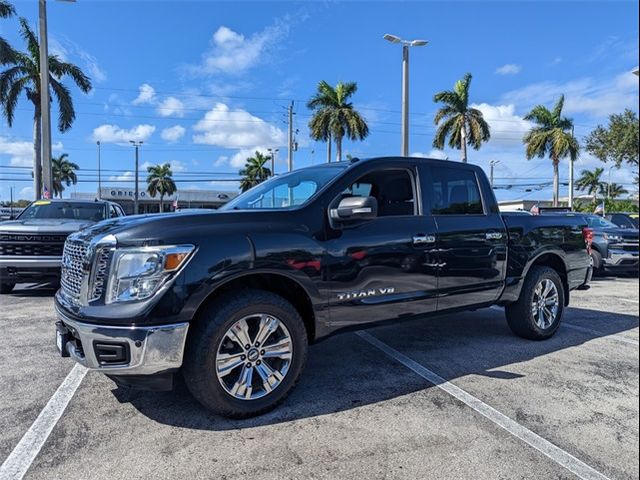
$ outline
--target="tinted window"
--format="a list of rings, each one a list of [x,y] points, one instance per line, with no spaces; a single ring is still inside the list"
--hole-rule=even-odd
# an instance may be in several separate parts
[[[79,220],[100,221],[105,218],[105,207],[103,203],[75,202],[39,200],[33,203],[26,209],[22,213],[19,218],[22,219],[70,219]]]
[[[435,167],[431,169],[432,175],[432,214],[437,215],[459,215],[480,214],[484,213],[479,189],[477,179],[473,171],[464,169],[440,167]]]
[[[342,193],[341,198],[356,196],[371,196],[376,198],[378,205],[378,217],[391,216],[416,215],[415,191],[412,178],[409,172],[405,170],[381,170],[369,173],[359,179]]]
[[[590,215],[585,217],[586,220],[589,227],[594,228],[617,228],[617,225],[599,216],[595,215]]]

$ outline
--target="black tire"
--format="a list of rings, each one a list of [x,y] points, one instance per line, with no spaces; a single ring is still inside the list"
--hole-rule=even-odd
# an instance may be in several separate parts
[[[548,267],[533,265],[524,281],[519,300],[506,306],[505,311],[508,324],[511,330],[517,335],[524,338],[534,340],[544,340],[553,336],[559,327],[563,315],[565,302],[565,293],[562,281],[558,273],[553,269]],[[546,279],[552,281],[555,286],[558,293],[558,310],[554,320],[550,325],[545,328],[541,328],[536,322],[531,307],[534,300],[535,290],[539,283]]]
[[[591,256],[593,264],[592,263],[593,269],[593,276],[604,276],[603,258],[601,254],[597,250],[593,249],[591,251]]]
[[[189,334],[182,371],[186,386],[195,398],[205,407],[215,413],[232,418],[246,418],[266,413],[281,403],[295,386],[306,363],[308,340],[304,322],[294,307],[283,298],[273,293],[259,290],[246,289],[218,298],[196,322]],[[259,398],[249,400],[237,399],[225,390],[218,379],[216,371],[216,361],[217,351],[229,328],[242,318],[262,312],[275,317],[287,328],[293,347],[293,352],[288,369],[280,384],[269,393]]]
[[[0,284],[0,294],[10,294],[15,286],[15,283],[3,282],[1,283]]]

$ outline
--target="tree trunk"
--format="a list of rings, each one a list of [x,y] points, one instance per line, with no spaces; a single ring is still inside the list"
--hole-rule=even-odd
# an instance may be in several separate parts
[[[159,213],[163,213],[163,194],[160,195],[160,200]]]
[[[36,200],[40,199],[42,194],[42,175],[41,152],[41,123],[40,108],[36,106],[34,116],[34,123],[33,140],[34,144],[33,165],[33,183],[34,195]]]
[[[464,121],[461,130],[461,159],[462,163],[467,163],[467,139],[466,124]]]
[[[342,159],[342,137],[339,136],[335,138],[336,146],[336,159],[339,163]]]
[[[332,141],[331,136],[330,134],[327,140],[327,163],[331,163],[331,143]]]
[[[559,204],[559,161],[557,158],[553,158],[553,168],[554,172],[553,179],[553,206],[558,208]]]

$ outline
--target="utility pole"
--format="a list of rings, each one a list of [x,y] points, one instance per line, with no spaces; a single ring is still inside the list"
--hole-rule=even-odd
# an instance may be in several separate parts
[[[271,158],[271,176],[275,176],[275,164],[276,156],[280,149],[276,148],[269,148],[267,149],[270,154]]]
[[[291,172],[293,168],[293,150],[294,146],[293,145],[293,110],[294,102],[292,101],[288,108],[288,156],[287,161],[288,171]]]
[[[570,156],[569,161],[569,199],[568,206],[571,212],[573,210],[574,198],[574,161]],[[572,124],[571,133],[572,138],[574,138],[574,127]]]
[[[97,141],[97,146],[98,174],[98,199],[101,199],[101,142]]]
[[[402,116],[401,139],[401,155],[405,157],[409,155],[409,68],[409,47],[414,47],[425,46],[428,42],[424,40],[414,40],[408,41],[394,35],[386,34],[382,37],[388,41],[395,44],[401,43],[403,48],[402,53]]]
[[[13,186],[11,186],[10,189],[10,219],[13,220],[13,198]]]
[[[53,185],[51,159],[51,131],[50,110],[49,77],[48,46],[46,4],[46,0],[39,0],[39,14],[40,48],[39,52],[40,60],[40,93],[41,127],[42,134],[40,168],[36,169],[34,185],[38,188],[35,192],[36,199],[41,198],[41,190],[51,197],[53,190]]]
[[[138,215],[139,211],[139,188],[138,184],[139,170],[139,147],[144,143],[141,141],[135,141],[131,140],[130,142],[135,148],[135,179],[134,202],[134,214]]]
[[[489,164],[490,164],[490,184],[492,189],[493,189],[494,183],[494,166],[501,162],[498,160],[491,160]]]

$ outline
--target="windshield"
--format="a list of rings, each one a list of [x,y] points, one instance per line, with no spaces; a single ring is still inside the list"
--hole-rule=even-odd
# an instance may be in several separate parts
[[[285,209],[305,204],[344,169],[344,166],[332,166],[330,167],[309,168],[274,177],[248,190],[223,206],[220,210],[275,209]]]
[[[105,209],[103,203],[73,202],[58,201],[54,202],[42,200],[33,203],[23,211],[19,217],[20,220],[33,219],[70,219],[77,220],[100,221],[105,218]]]
[[[586,216],[586,220],[589,227],[594,228],[618,228],[618,226],[611,222],[601,217],[594,215]]]

